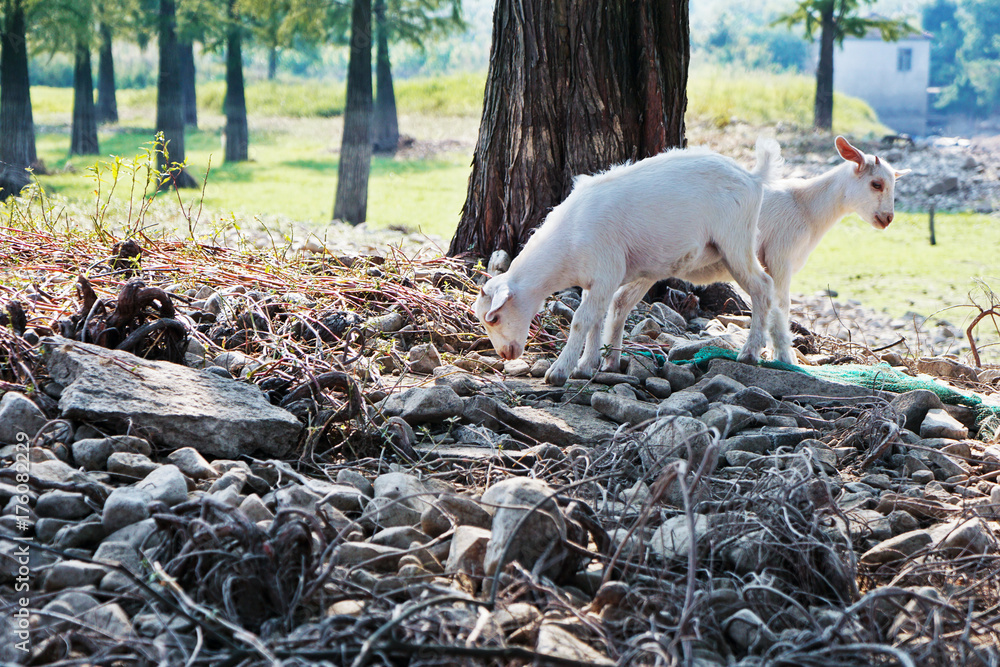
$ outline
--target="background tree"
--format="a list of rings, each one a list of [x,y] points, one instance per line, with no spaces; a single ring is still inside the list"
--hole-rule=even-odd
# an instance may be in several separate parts
[[[158,16],[158,36],[159,66],[157,92],[157,106],[156,129],[158,133],[162,132],[164,143],[158,157],[158,167],[161,171],[170,172],[172,182],[178,187],[196,187],[198,182],[181,166],[185,161],[183,100],[180,88],[178,45],[176,34],[176,8],[174,0],[160,0]]]
[[[114,35],[109,22],[101,21],[99,31],[100,38],[99,43],[98,86],[96,113],[98,123],[116,123],[118,119],[116,88],[114,69],[113,40]]]
[[[493,41],[481,124],[463,213],[449,250],[450,255],[470,253],[484,257],[500,248],[514,255],[549,210],[567,196],[575,174],[596,172],[611,165],[654,155],[667,147],[683,145],[689,53],[688,0],[576,0],[499,0],[494,15]]]
[[[814,108],[814,127],[826,130],[832,130],[834,63],[834,45],[840,45],[847,36],[862,37],[872,30],[879,30],[883,40],[895,41],[905,35],[915,31],[907,22],[875,16],[863,17],[860,10],[875,4],[876,0],[799,0],[794,10],[778,18],[775,23],[791,26],[803,25],[806,39],[812,41],[818,28],[819,31],[819,58],[816,74],[816,92]]]
[[[353,0],[351,27],[351,40],[343,134],[338,169],[338,178],[333,217],[356,225],[366,220],[368,184],[372,152],[372,88],[371,65],[371,25],[372,15],[371,0]]]
[[[967,110],[986,117],[1000,113],[1000,4],[992,0],[964,0],[958,7],[956,13],[959,27],[963,35],[961,44],[956,54],[957,69],[954,81],[945,89],[942,102],[946,104],[956,101]]]
[[[226,69],[226,91],[224,103],[224,112],[226,117],[225,136],[225,162],[247,161],[249,140],[242,57],[242,48],[243,30],[237,8],[237,0],[228,0],[227,6]]]
[[[184,124],[197,129],[198,123],[196,81],[196,71],[194,55],[194,44],[192,39],[178,40],[178,64],[182,99]]]
[[[0,171],[0,196],[5,197],[17,193],[30,181],[24,170],[37,162],[37,158],[30,92],[30,83],[28,71],[26,12],[32,5],[31,0],[3,0],[0,33]]]

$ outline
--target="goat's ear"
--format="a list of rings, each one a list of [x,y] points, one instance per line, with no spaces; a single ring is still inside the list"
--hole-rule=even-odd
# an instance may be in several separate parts
[[[499,317],[498,311],[512,296],[508,287],[504,285],[497,289],[492,298],[490,310],[485,314],[484,319],[487,324],[494,324],[498,321]]]
[[[911,173],[912,169],[905,169],[901,171],[895,171],[894,176],[897,179],[901,178],[901,177]]]
[[[842,136],[838,136],[835,141],[836,148],[843,159],[856,163],[855,172],[860,173],[865,167],[865,156],[863,152],[854,147]]]

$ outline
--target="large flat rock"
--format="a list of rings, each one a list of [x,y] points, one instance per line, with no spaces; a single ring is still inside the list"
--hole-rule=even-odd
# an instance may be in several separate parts
[[[228,458],[257,451],[273,456],[283,456],[294,446],[302,427],[292,414],[269,403],[256,387],[176,364],[144,360],[128,352],[111,350],[55,336],[44,339],[49,375],[65,387],[59,401],[61,416],[65,418],[129,425],[132,431],[167,449],[176,449],[190,446],[205,454]]]
[[[724,359],[715,359],[710,362],[705,378],[722,375],[732,378],[748,387],[758,387],[766,391],[772,396],[779,399],[789,396],[797,396],[801,402],[821,401],[825,398],[853,398],[876,395],[893,397],[883,392],[876,392],[860,386],[840,383],[825,380],[803,373],[773,369],[749,365]]]

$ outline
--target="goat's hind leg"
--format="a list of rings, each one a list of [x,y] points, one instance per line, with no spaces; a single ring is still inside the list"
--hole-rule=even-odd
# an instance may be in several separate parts
[[[792,341],[788,322],[790,307],[790,276],[784,271],[777,271],[771,268],[774,285],[775,299],[776,304],[772,309],[770,315],[769,330],[775,354],[775,358],[785,363],[794,364],[797,360],[792,347]]]
[[[609,348],[607,354],[601,366],[602,371],[620,372],[624,324],[632,310],[654,283],[654,281],[641,279],[622,286],[617,290],[614,296],[603,327],[602,346]]]
[[[771,311],[775,305],[773,280],[763,269],[753,253],[742,252],[735,255],[725,256],[724,262],[731,275],[736,281],[750,296],[752,309],[750,329],[747,341],[737,358],[744,363],[755,364],[759,359],[766,344],[766,331]]]

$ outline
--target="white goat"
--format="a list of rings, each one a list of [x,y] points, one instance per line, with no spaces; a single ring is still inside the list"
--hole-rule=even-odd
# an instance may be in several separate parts
[[[755,363],[766,343],[765,327],[770,313],[773,331],[784,337],[773,341],[777,350],[789,348],[788,327],[776,305],[772,279],[764,272],[755,255],[757,226],[764,184],[773,179],[781,158],[775,141],[757,141],[757,165],[751,174],[730,159],[703,149],[674,150],[631,164],[617,166],[599,175],[577,177],[570,195],[552,211],[511,264],[509,271],[485,282],[474,308],[501,358],[510,360],[522,355],[529,325],[548,295],[576,285],[584,289],[582,301],[574,316],[566,346],[546,375],[546,382],[562,386],[570,374],[589,377],[598,369],[602,344],[612,350],[603,367],[618,370],[623,327],[628,313],[656,280],[673,276],[700,283],[715,281],[721,272],[732,276],[750,294],[753,314],[748,340],[739,356],[741,361]]]

